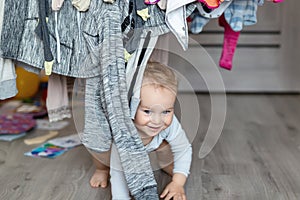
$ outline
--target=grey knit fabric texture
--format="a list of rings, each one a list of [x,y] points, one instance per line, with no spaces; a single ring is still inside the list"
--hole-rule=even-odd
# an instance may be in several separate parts
[[[53,56],[51,51],[50,44],[49,30],[48,29],[46,17],[47,19],[49,16],[49,2],[44,0],[38,0],[39,14],[39,22],[35,30],[35,32],[39,38],[43,41],[44,53],[45,62],[46,61],[51,61],[53,60]]]
[[[52,72],[66,76],[86,78],[86,110],[87,118],[85,130],[86,137],[85,145],[92,150],[99,152],[105,152],[113,139],[117,147],[128,186],[131,193],[136,200],[158,200],[157,187],[148,156],[143,144],[131,119],[128,103],[127,94],[123,40],[123,36],[120,25],[128,13],[128,6],[126,1],[118,0],[113,4],[104,3],[104,1],[92,0],[88,12],[80,13],[71,5],[71,1],[65,1],[59,12],[58,29],[60,33],[61,63],[54,63]],[[24,1],[6,0],[4,15],[5,24],[3,27],[1,48],[5,58],[10,58],[25,63],[34,68],[42,69],[44,65],[44,55],[43,40],[39,40],[35,30],[39,23],[39,13],[38,0],[28,0]],[[149,6],[150,18],[145,22],[143,27],[144,31],[151,31],[151,35],[160,35],[169,31],[164,21],[164,14],[155,6]],[[56,45],[54,19],[54,15],[50,9],[48,24],[51,52],[56,52]],[[96,134],[99,141],[96,146],[89,146],[89,134]],[[56,54],[52,55],[56,61]]]

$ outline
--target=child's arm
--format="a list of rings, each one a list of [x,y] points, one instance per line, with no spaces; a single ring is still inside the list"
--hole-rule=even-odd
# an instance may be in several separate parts
[[[192,148],[185,133],[175,115],[174,117],[172,123],[172,124],[166,132],[168,132],[166,139],[170,146],[174,157],[174,166],[172,180],[166,187],[161,195],[161,198],[165,198],[165,200],[173,199],[176,200],[186,200],[186,197],[184,188],[190,168],[191,164],[192,154]]]
[[[175,173],[172,178],[172,181],[166,186],[164,190],[160,196],[161,198],[165,198],[165,200],[168,200],[173,198],[175,200],[186,200],[185,192],[184,189],[184,185],[186,181],[186,176],[180,173]]]

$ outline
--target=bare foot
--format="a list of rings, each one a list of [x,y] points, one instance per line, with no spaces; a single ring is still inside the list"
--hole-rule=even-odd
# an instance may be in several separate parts
[[[90,180],[90,185],[95,188],[98,187],[105,188],[107,187],[109,171],[107,170],[102,170],[96,169],[93,175]]]

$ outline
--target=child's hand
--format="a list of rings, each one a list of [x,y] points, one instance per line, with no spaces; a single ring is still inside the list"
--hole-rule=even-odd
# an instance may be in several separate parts
[[[170,200],[173,196],[173,200],[186,200],[186,198],[184,188],[183,186],[173,181],[166,186],[166,187],[160,196],[162,198],[164,198],[164,200]]]

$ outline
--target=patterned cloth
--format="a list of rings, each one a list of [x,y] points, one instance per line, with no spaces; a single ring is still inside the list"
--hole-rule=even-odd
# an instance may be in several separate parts
[[[222,2],[219,7],[214,9],[209,12],[206,11],[201,3],[197,3],[197,7],[191,15],[192,23],[191,21],[190,31],[194,34],[198,34],[201,32],[202,32],[203,27],[208,23],[210,19],[220,17],[224,11],[229,7],[232,2],[232,0],[227,0],[223,2]]]
[[[18,134],[23,133],[30,130],[36,126],[36,122],[31,115],[21,114],[15,114],[11,115],[0,115],[0,134]]]
[[[223,10],[225,18],[228,23],[234,31],[241,31],[244,25],[246,26],[253,25],[257,23],[257,19],[256,14],[258,5],[263,5],[264,1],[265,0],[232,0],[228,5],[225,10]],[[190,31],[195,34],[200,34],[198,33],[202,32],[204,26],[208,23],[210,19],[209,14],[204,16],[204,15],[199,12],[200,11],[196,9],[191,16],[192,20],[190,28]],[[219,17],[223,13],[217,13],[219,14],[213,17]],[[225,1],[220,5],[220,6],[225,3],[229,3]],[[198,9],[200,5],[201,4],[197,4]],[[220,8],[220,7],[216,9],[213,12]]]
[[[258,5],[261,5],[261,1],[257,0],[246,0],[248,1],[242,0],[233,0],[233,1],[229,6],[224,12],[225,19],[234,31],[240,31],[242,30],[244,25],[246,26],[253,25],[257,23],[257,18],[256,14]]]
[[[191,22],[190,28],[190,32],[194,34],[198,34],[203,31],[204,26],[208,23],[210,19],[202,16],[199,12],[198,9],[195,9],[195,10],[191,15],[190,17],[192,21]]]

